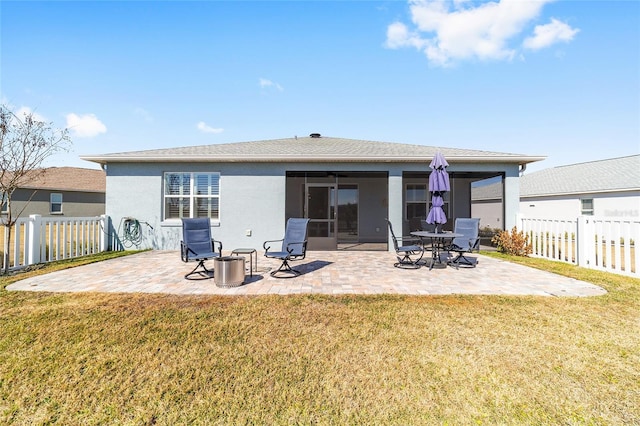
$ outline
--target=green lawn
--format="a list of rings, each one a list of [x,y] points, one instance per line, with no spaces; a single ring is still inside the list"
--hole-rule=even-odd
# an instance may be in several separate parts
[[[239,297],[118,294],[50,294],[0,291],[0,424],[46,424],[74,425],[115,424],[398,424],[640,424],[640,280],[534,259],[512,259],[602,285],[610,292],[606,296],[585,298],[478,296],[279,296]],[[29,273],[43,273],[51,268],[72,266],[73,261]],[[16,278],[0,277],[0,289]]]

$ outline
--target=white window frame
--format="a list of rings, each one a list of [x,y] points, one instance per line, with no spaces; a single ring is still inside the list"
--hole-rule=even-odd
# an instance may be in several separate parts
[[[405,186],[405,192],[404,196],[405,202],[404,215],[406,220],[412,219],[408,215],[408,206],[412,204],[423,204],[425,207],[425,218],[429,211],[428,206],[429,208],[429,193],[427,184],[419,183],[406,183]],[[423,187],[425,195],[425,200],[409,200],[408,196],[410,187]]]
[[[594,215],[595,204],[593,198],[580,198],[581,215],[585,215],[592,216]],[[590,202],[591,204],[591,208],[589,209],[585,208],[585,202]]]
[[[50,193],[50,204],[49,208],[50,214],[55,215],[59,215],[63,214],[63,194],[61,193]],[[59,210],[54,210],[54,205],[58,205],[59,203]],[[59,201],[53,199],[57,196],[59,196]]]
[[[0,193],[0,214],[7,214],[8,212],[8,204],[5,193]]]
[[[209,217],[211,221],[216,223],[220,221],[220,187],[221,181],[219,172],[165,172],[163,175],[163,209],[162,216],[164,221],[178,221],[182,218]],[[188,207],[188,215],[184,215],[182,211],[178,214],[178,217],[168,217],[167,205],[170,198],[177,199],[187,203]],[[212,209],[208,208],[208,216],[197,216],[198,210],[196,201],[203,199],[213,199],[217,200],[217,216]],[[178,183],[180,194],[170,194],[167,185],[168,180],[170,175],[179,176],[181,183]],[[206,194],[199,194],[197,190],[197,176],[207,175],[209,181]],[[211,180],[214,176],[217,180],[217,194],[211,184]],[[189,181],[188,188],[182,184],[183,180],[188,177]]]

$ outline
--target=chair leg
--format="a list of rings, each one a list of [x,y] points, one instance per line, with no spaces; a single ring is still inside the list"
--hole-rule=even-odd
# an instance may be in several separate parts
[[[207,269],[204,263],[205,260],[199,260],[197,265],[192,271],[185,275],[185,279],[194,280],[201,280],[213,278],[214,274],[214,270]],[[194,276],[199,276],[196,278],[192,277]],[[198,270],[201,268],[203,270]]]
[[[395,267],[403,269],[417,269],[421,267],[421,266],[418,262],[422,259],[422,255],[415,261],[410,258],[413,253],[405,253],[403,257],[397,256],[398,262],[395,263],[394,266]]]
[[[276,278],[292,278],[301,275],[301,272],[291,267],[288,261],[288,259],[284,259],[282,263],[278,269],[274,271],[270,272],[270,275]],[[278,276],[279,273],[289,274],[288,275],[282,276]]]
[[[458,253],[457,257],[452,260],[451,262],[458,270],[460,265],[465,265],[469,267],[475,268],[477,262],[473,261],[465,256],[464,257],[464,253]]]

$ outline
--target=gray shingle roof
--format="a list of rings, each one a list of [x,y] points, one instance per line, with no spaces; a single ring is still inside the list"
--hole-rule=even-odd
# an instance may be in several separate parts
[[[502,199],[503,192],[501,181],[496,183],[476,186],[472,186],[471,190],[472,194],[471,196],[472,200],[478,201],[487,200],[497,200]]]
[[[103,170],[72,167],[51,167],[49,168],[32,170],[26,177],[27,183],[19,187],[26,189],[42,189],[66,191],[89,192],[106,192],[106,174]]]
[[[521,196],[532,196],[558,194],[587,193],[616,191],[640,189],[640,154],[626,157],[615,158],[569,165],[551,168],[528,174],[523,175],[520,180]]]
[[[573,194],[640,190],[640,155],[629,156],[575,164],[550,168],[524,175],[519,179],[521,197],[528,197]],[[473,187],[472,192],[472,199],[476,200],[501,198],[501,184],[497,183],[479,187]]]
[[[523,164],[544,159],[544,157],[538,156],[453,148],[358,140],[323,136],[318,138],[304,137],[183,147],[94,155],[80,156],[85,160],[101,163],[116,162],[157,162],[161,161],[218,162],[232,161],[237,162],[391,162],[395,161],[410,162],[422,162],[431,159],[436,152],[440,151],[446,158],[461,161],[499,161]]]

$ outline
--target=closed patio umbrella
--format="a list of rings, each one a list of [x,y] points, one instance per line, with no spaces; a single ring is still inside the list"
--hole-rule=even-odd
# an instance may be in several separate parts
[[[439,151],[434,157],[430,163],[430,167],[432,171],[429,177],[429,190],[433,192],[435,191],[442,192],[450,190],[450,185],[448,173],[446,170],[449,164],[444,157]]]
[[[432,205],[427,217],[426,222],[430,224],[442,224],[446,223],[447,219],[446,215],[443,209],[444,202],[442,196],[440,192],[434,192],[432,196]]]
[[[437,232],[441,231],[440,226],[446,222],[447,218],[443,208],[444,202],[443,197],[443,193],[450,190],[450,185],[448,172],[446,170],[448,163],[442,154],[438,151],[435,155],[430,164],[432,171],[429,177],[429,189],[432,193],[432,205],[425,222],[432,224],[436,224],[436,230]]]

